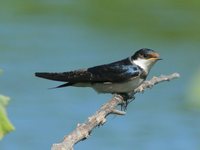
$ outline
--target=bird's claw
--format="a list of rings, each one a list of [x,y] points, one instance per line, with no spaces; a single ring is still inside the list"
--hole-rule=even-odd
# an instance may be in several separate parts
[[[121,108],[122,111],[126,111],[127,109],[128,104],[134,100],[135,98],[133,93],[121,93],[120,95],[122,96],[124,100],[123,103],[120,104]]]

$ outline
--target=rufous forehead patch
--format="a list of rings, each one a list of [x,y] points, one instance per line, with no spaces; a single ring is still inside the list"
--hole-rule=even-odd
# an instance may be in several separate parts
[[[156,52],[148,54],[150,57],[151,58],[159,58],[161,56],[157,53]]]

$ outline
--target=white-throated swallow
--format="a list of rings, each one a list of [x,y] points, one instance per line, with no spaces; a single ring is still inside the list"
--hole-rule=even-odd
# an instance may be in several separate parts
[[[59,86],[57,88],[69,86],[82,87],[91,87],[99,93],[110,93],[114,94],[115,93],[124,94],[128,93],[132,91],[140,85],[146,78],[150,70],[155,63],[159,60],[160,60],[159,55],[156,51],[150,49],[144,48],[139,50],[135,53],[135,54],[125,59],[111,63],[97,66],[85,69],[81,69],[72,71],[58,73],[38,72],[34,74],[38,77],[39,77],[51,80],[66,82],[66,83]]]

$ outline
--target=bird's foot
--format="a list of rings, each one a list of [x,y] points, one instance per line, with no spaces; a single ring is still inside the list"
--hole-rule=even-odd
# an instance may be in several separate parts
[[[120,104],[121,108],[121,110],[126,111],[127,109],[128,104],[134,100],[135,98],[133,93],[120,93],[118,94],[122,96],[124,100],[123,103]]]

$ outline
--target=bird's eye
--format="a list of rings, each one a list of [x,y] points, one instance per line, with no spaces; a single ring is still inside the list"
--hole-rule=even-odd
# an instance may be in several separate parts
[[[144,58],[148,58],[149,57],[148,54],[143,54],[143,55]]]

